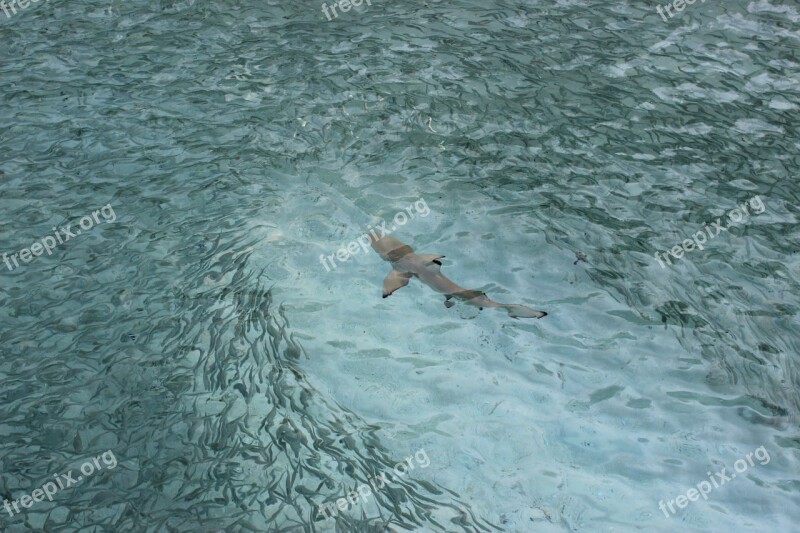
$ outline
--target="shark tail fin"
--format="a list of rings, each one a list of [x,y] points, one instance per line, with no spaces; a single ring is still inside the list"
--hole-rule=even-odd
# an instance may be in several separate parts
[[[533,309],[523,305],[513,304],[503,306],[508,310],[508,315],[513,318],[541,318],[548,315],[546,312]]]
[[[392,270],[383,281],[383,298],[387,297],[400,288],[406,286],[409,282],[413,274],[406,272],[401,272],[397,270]]]

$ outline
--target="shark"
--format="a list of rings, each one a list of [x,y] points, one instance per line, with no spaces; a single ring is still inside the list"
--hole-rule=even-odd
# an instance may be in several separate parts
[[[371,247],[383,258],[391,264],[392,270],[383,281],[383,298],[386,298],[409,283],[412,277],[416,277],[436,291],[445,295],[445,306],[449,308],[456,304],[451,300],[456,299],[481,310],[485,307],[505,309],[511,318],[541,318],[548,315],[545,311],[536,310],[521,304],[505,304],[493,301],[482,291],[463,288],[442,274],[440,270],[442,265],[441,259],[446,256],[435,254],[418,254],[410,246],[391,236],[378,237],[374,234],[370,234]]]

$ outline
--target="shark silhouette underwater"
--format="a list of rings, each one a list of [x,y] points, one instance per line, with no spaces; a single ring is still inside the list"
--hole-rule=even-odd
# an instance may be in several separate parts
[[[391,263],[392,269],[383,282],[383,299],[389,296],[397,290],[407,285],[412,277],[417,277],[424,283],[445,296],[445,306],[449,308],[455,304],[451,299],[455,298],[480,309],[491,307],[505,309],[512,318],[542,318],[548,313],[517,304],[504,304],[493,301],[483,291],[465,289],[444,276],[440,271],[442,255],[432,254],[418,254],[408,245],[390,236],[376,238],[370,234],[371,247],[385,260]]]

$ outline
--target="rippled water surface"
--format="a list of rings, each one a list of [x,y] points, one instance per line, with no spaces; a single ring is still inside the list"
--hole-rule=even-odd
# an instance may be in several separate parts
[[[333,532],[600,532],[792,532],[800,522],[799,215],[800,12],[795,1],[699,1],[661,18],[656,3],[494,0],[371,1],[327,19],[318,2],[52,0],[1,12],[0,207],[0,295],[0,530],[11,532]],[[417,281],[382,300],[381,283],[391,267],[370,249],[337,261],[336,252],[382,221],[416,251],[444,255],[442,272],[465,287],[548,312],[546,318],[514,320],[500,310],[443,305],[444,298]]]

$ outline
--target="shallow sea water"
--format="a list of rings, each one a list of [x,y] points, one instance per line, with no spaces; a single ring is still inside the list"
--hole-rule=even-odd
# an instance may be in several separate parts
[[[0,253],[11,255],[108,205],[82,233],[11,271],[0,263],[0,496],[11,503],[105,453],[88,476],[15,514],[0,506],[1,531],[239,532],[246,531],[792,532],[800,521],[800,411],[798,207],[800,72],[800,11],[795,3],[771,1],[696,2],[665,23],[652,5],[589,1],[371,1],[327,21],[317,2],[51,1],[0,16],[4,53],[0,61]],[[417,281],[382,300],[381,283],[391,267],[370,250],[326,270],[319,260],[415,203],[426,207],[392,234],[419,252],[444,254],[442,272],[461,285],[550,313],[545,319],[511,319],[501,310],[443,306],[443,298]],[[756,196],[764,208],[663,268],[655,258]],[[328,521],[318,512],[406,459],[416,467]],[[738,475],[672,513],[659,509],[724,469]]]

